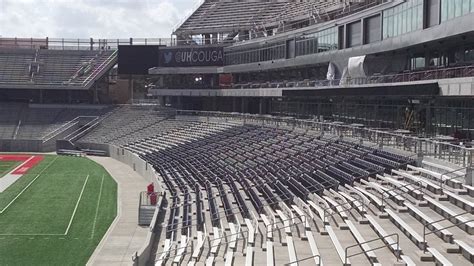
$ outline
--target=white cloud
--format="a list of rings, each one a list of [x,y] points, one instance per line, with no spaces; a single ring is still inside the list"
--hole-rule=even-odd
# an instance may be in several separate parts
[[[85,38],[125,38],[134,37],[138,38],[169,37],[173,28],[192,8],[198,0],[0,0],[0,35],[6,37],[20,37]]]

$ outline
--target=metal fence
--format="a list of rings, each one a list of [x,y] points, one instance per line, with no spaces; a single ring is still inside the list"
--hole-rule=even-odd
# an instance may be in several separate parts
[[[430,139],[403,135],[395,133],[342,124],[335,122],[321,122],[290,117],[278,117],[263,115],[232,113],[201,111],[178,110],[176,115],[187,116],[199,116],[208,120],[212,119],[226,121],[239,121],[245,124],[252,124],[256,125],[281,127],[298,128],[320,132],[323,134],[329,134],[341,137],[359,140],[380,148],[384,147],[388,147],[403,151],[414,156],[421,156],[434,158],[442,160],[464,167],[472,167],[473,148],[438,141]]]
[[[311,80],[279,81],[257,82],[239,83],[233,84],[233,88],[239,89],[274,88],[305,87],[331,87],[344,86],[359,85],[393,83],[408,82],[434,80],[443,79],[469,77],[474,76],[474,66],[468,65],[470,66],[449,67],[445,68],[446,67],[419,71],[408,71],[404,73],[385,75],[373,75],[361,78],[348,78],[332,80]]]
[[[175,38],[139,38],[117,39],[96,39],[92,38],[88,39],[78,39],[56,38],[0,38],[0,48],[11,48],[34,49],[65,50],[117,50],[119,45],[157,45],[176,46],[177,42]]]

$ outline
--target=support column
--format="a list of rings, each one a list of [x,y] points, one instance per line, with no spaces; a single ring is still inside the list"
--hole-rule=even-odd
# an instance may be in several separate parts
[[[211,40],[211,35],[209,34],[203,34],[204,44],[206,44],[206,45],[210,44]]]
[[[40,93],[39,98],[39,103],[41,104],[45,103],[43,101],[43,91],[41,88],[39,92]]]
[[[381,127],[381,123],[377,116],[377,115],[379,111],[379,109],[378,111],[379,107],[377,102],[374,106],[374,110],[373,110],[374,112],[372,117],[374,121],[372,123],[374,124],[370,125],[369,126],[377,127],[379,128]]]
[[[212,111],[218,111],[217,102],[217,95],[216,97],[212,97]]]
[[[163,96],[159,96],[157,97],[158,103],[159,105],[163,107],[165,106],[165,100]]]
[[[247,101],[248,100],[244,97],[242,97],[241,100],[241,113],[246,113],[247,111],[246,105]]]
[[[215,33],[213,34],[212,35],[212,44],[217,44],[218,42],[218,35],[219,34]]]
[[[239,31],[239,36],[238,36],[239,41],[249,40],[249,31],[245,31],[246,30],[242,31]]]
[[[318,103],[317,106],[317,114],[316,114],[318,121],[322,122],[323,120],[322,118],[321,120],[322,112],[322,103]]]
[[[237,103],[237,99],[236,97],[232,97],[232,112],[238,112]]]
[[[98,91],[97,86],[96,84],[93,89],[94,96],[92,97],[94,97],[93,102],[94,103],[96,104],[99,103],[98,95]]]
[[[133,103],[133,98],[134,96],[133,89],[134,91],[133,86],[133,80],[131,76],[130,76],[128,80],[128,84],[130,95],[130,103],[134,104]]]
[[[421,140],[416,144],[418,147],[416,153],[417,151],[417,158],[416,162],[418,167],[421,167],[422,166],[423,158],[424,160],[424,155],[422,146],[422,142]]]
[[[432,127],[432,111],[431,104],[429,101],[425,109],[426,110],[425,125],[425,135],[427,136],[431,135]]]
[[[474,167],[472,166],[468,166],[466,170],[465,183],[466,185],[473,186],[474,184]]]
[[[177,96],[177,100],[176,98],[177,103],[178,104],[176,104],[178,109],[182,109],[182,97],[181,96]]]

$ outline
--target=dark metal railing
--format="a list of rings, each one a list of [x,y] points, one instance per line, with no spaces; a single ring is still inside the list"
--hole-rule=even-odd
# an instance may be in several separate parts
[[[450,220],[457,217],[468,214],[472,214],[468,211],[452,216],[451,216],[428,223],[423,224],[423,252],[427,252],[428,245],[426,239],[427,235],[433,234],[450,228],[459,226],[460,225],[469,223],[474,221],[474,219],[466,220],[468,221],[463,221],[456,223],[454,223],[448,226],[441,228],[432,230],[429,232],[426,230],[430,228],[428,227],[433,227],[433,224],[435,224],[443,221]]]
[[[344,266],[348,264],[348,259],[351,257],[357,256],[363,254],[367,254],[368,252],[380,249],[387,247],[387,248],[391,249],[392,244],[388,244],[382,239],[388,238],[394,236],[396,236],[396,243],[397,247],[394,251],[394,253],[397,259],[397,262],[400,258],[400,246],[399,235],[398,233],[394,233],[389,235],[383,236],[370,240],[360,243],[355,244],[351,246],[346,247],[345,252]],[[371,248],[370,250],[364,250],[362,246],[369,243],[373,242],[381,240],[386,244],[383,246],[375,248]],[[348,255],[348,250],[355,247],[359,247],[363,250],[362,251],[351,255]]]

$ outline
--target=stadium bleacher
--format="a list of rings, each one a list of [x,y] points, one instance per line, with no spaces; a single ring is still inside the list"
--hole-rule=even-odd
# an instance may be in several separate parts
[[[474,32],[470,26],[474,20],[474,1],[374,0],[203,0],[197,9],[172,32],[171,39],[87,39],[83,40],[0,38],[0,152],[49,152],[55,149],[58,155],[89,156],[115,172],[119,191],[103,191],[112,207],[109,214],[119,214],[96,250],[106,250],[98,264],[169,265],[292,265],[474,265],[474,152],[472,140],[474,122]],[[98,191],[94,221],[90,224],[92,236],[74,238],[96,246],[103,216],[101,199],[105,173],[99,186],[87,184],[90,174],[86,176],[65,234],[0,234],[6,240],[73,240],[68,236],[69,229],[84,233],[73,222],[82,220],[83,202],[91,200],[89,187]],[[137,105],[94,106],[78,104],[85,103],[141,103]],[[39,178],[42,171],[11,202],[7,199],[8,207]],[[118,64],[118,48],[130,55]],[[93,266],[97,254],[83,252]],[[69,193],[61,207],[76,199]],[[59,248],[55,241],[49,249],[52,254]],[[121,262],[110,259],[113,252]]]
[[[91,84],[103,71],[116,63],[117,52],[106,50],[82,50],[78,51],[70,50],[53,50],[39,49],[35,50],[27,49],[0,48],[0,88],[13,88],[17,87],[24,88],[49,88],[56,87],[85,88]]]
[[[222,122],[165,117],[153,120],[150,124],[125,122],[139,114],[158,112],[149,108],[121,109],[121,120],[112,114],[90,135],[79,141],[106,142],[120,146],[136,154],[155,168],[166,195],[167,208],[162,208],[164,223],[160,234],[155,242],[152,257],[157,265],[185,264],[262,265],[350,265],[433,265],[472,265],[473,228],[472,197],[469,186],[463,184],[462,179],[456,178],[457,182],[449,182],[439,174],[451,170],[427,162],[417,167],[413,157],[366,146],[315,131],[289,127],[276,127],[239,123],[229,120]],[[106,140],[99,138],[100,135],[113,135]],[[443,183],[443,188],[433,189],[428,187],[438,187]]]
[[[174,115],[174,110],[163,108],[157,108],[154,106],[121,106],[116,109],[105,117],[97,128],[93,129],[89,134],[82,139],[83,142],[98,143],[107,143],[119,145],[127,143],[136,139],[154,135],[163,128],[162,124],[159,122],[167,123],[167,118]]]
[[[246,2],[224,1],[205,1],[177,30],[187,32],[195,30],[212,29],[212,28],[216,29],[225,27],[238,29],[239,28],[252,28],[255,23],[261,22],[273,16],[281,10],[286,4],[282,2]]]
[[[100,108],[74,107],[70,108],[67,106],[49,106],[44,107],[28,106],[27,104],[15,103],[2,103],[0,105],[0,139],[9,140],[9,139],[28,140],[43,140],[48,137],[62,127],[79,117],[100,117],[112,109],[108,107]]]
[[[345,11],[352,5],[368,2],[355,0],[344,1],[340,0],[318,1],[239,1],[217,0],[206,0],[175,30],[175,34],[180,35],[225,32],[235,32],[249,30],[256,32],[266,29],[275,28],[280,32],[294,28],[298,22],[313,23],[326,20],[330,17],[330,13],[336,11]],[[241,36],[239,37],[248,40],[249,36]],[[258,37],[258,34],[253,34],[253,38]],[[280,28],[287,23],[286,28]],[[231,37],[236,35],[229,34]]]

